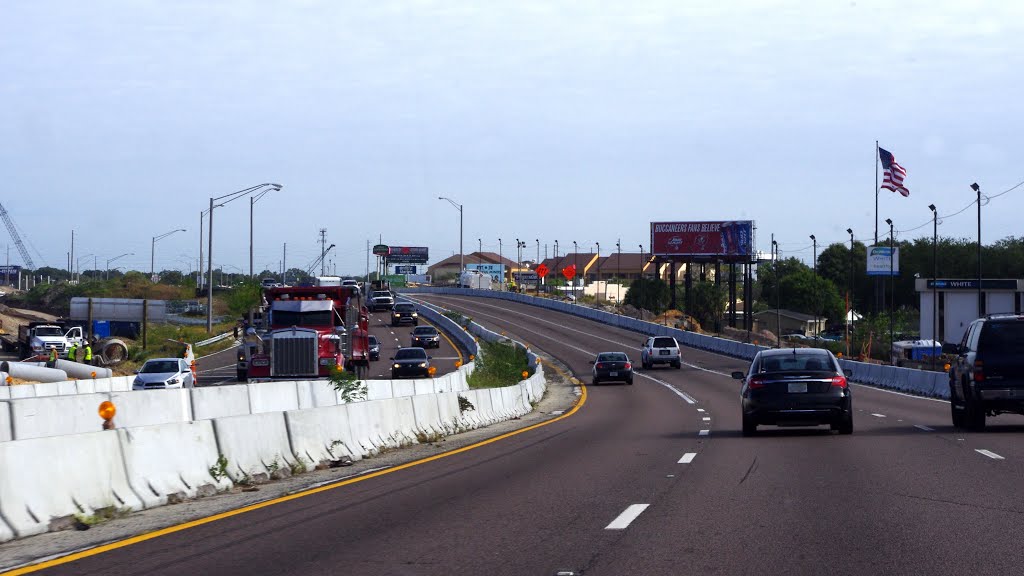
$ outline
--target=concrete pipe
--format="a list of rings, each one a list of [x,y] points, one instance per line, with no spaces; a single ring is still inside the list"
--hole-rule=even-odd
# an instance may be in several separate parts
[[[4,386],[8,385],[7,378],[8,380],[9,375],[5,372],[0,372],[0,386]]]
[[[61,370],[34,365],[30,363],[11,362],[5,361],[0,364],[0,372],[5,372],[14,378],[43,383],[68,381],[68,377],[67,373]]]
[[[68,376],[78,379],[89,379],[93,378],[92,374],[95,372],[95,378],[108,378],[112,376],[111,369],[102,367],[94,366],[62,359],[58,359],[54,367],[59,370],[66,372]]]
[[[104,340],[100,345],[100,359],[104,366],[116,365],[121,363],[128,359],[128,347],[126,343],[119,339]]]

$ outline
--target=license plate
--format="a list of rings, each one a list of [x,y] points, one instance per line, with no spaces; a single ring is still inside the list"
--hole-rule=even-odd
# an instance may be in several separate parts
[[[669,355],[671,351],[667,350],[660,350],[659,353],[661,355]]]
[[[788,393],[807,393],[807,383],[803,382],[792,382],[788,384]]]
[[[609,372],[609,377],[616,377],[618,376],[618,372]]]

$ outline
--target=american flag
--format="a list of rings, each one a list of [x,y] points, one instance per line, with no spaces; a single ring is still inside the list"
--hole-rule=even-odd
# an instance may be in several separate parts
[[[905,169],[896,162],[892,153],[884,149],[878,148],[879,156],[882,164],[884,177],[881,187],[898,193],[907,198],[910,194],[909,190],[903,186],[903,181],[907,174]]]

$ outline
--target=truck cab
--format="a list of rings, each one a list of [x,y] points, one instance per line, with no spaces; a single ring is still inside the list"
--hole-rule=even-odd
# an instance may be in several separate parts
[[[77,326],[67,329],[57,324],[41,322],[33,322],[19,328],[19,340],[22,346],[22,353],[25,357],[41,355],[46,355],[51,347],[56,348],[58,355],[63,358],[67,356],[68,350],[72,345],[81,346],[85,341],[81,327]]]

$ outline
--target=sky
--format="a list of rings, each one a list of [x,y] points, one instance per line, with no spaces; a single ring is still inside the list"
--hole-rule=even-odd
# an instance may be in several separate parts
[[[459,252],[459,212],[441,196],[463,205],[463,249],[513,252],[516,239],[527,240],[529,257],[578,244],[580,251],[648,248],[650,222],[753,219],[758,249],[767,252],[774,233],[784,255],[810,259],[812,233],[821,246],[848,240],[847,227],[861,240],[871,241],[875,223],[875,140],[908,170],[909,198],[881,190],[878,219],[892,218],[901,240],[931,235],[929,203],[939,207],[941,236],[976,239],[976,208],[951,216],[974,200],[973,181],[983,188],[983,242],[1019,235],[1024,186],[994,198],[1023,180],[1024,4],[1013,2],[740,0],[621,2],[340,1],[0,0],[0,198],[39,265],[66,268],[72,233],[82,270],[127,253],[110,265],[148,271],[153,237],[183,228],[156,243],[155,269],[195,270],[199,255],[200,215],[214,198],[269,181],[283,185],[253,205],[255,270],[277,269],[287,243],[287,266],[306,268],[320,255],[319,229],[337,246],[328,259],[340,275],[364,273],[367,243],[429,247],[432,262]],[[214,211],[214,266],[249,271],[249,199],[244,196]],[[11,241],[0,231],[0,250]],[[22,263],[12,247],[11,264]]]

